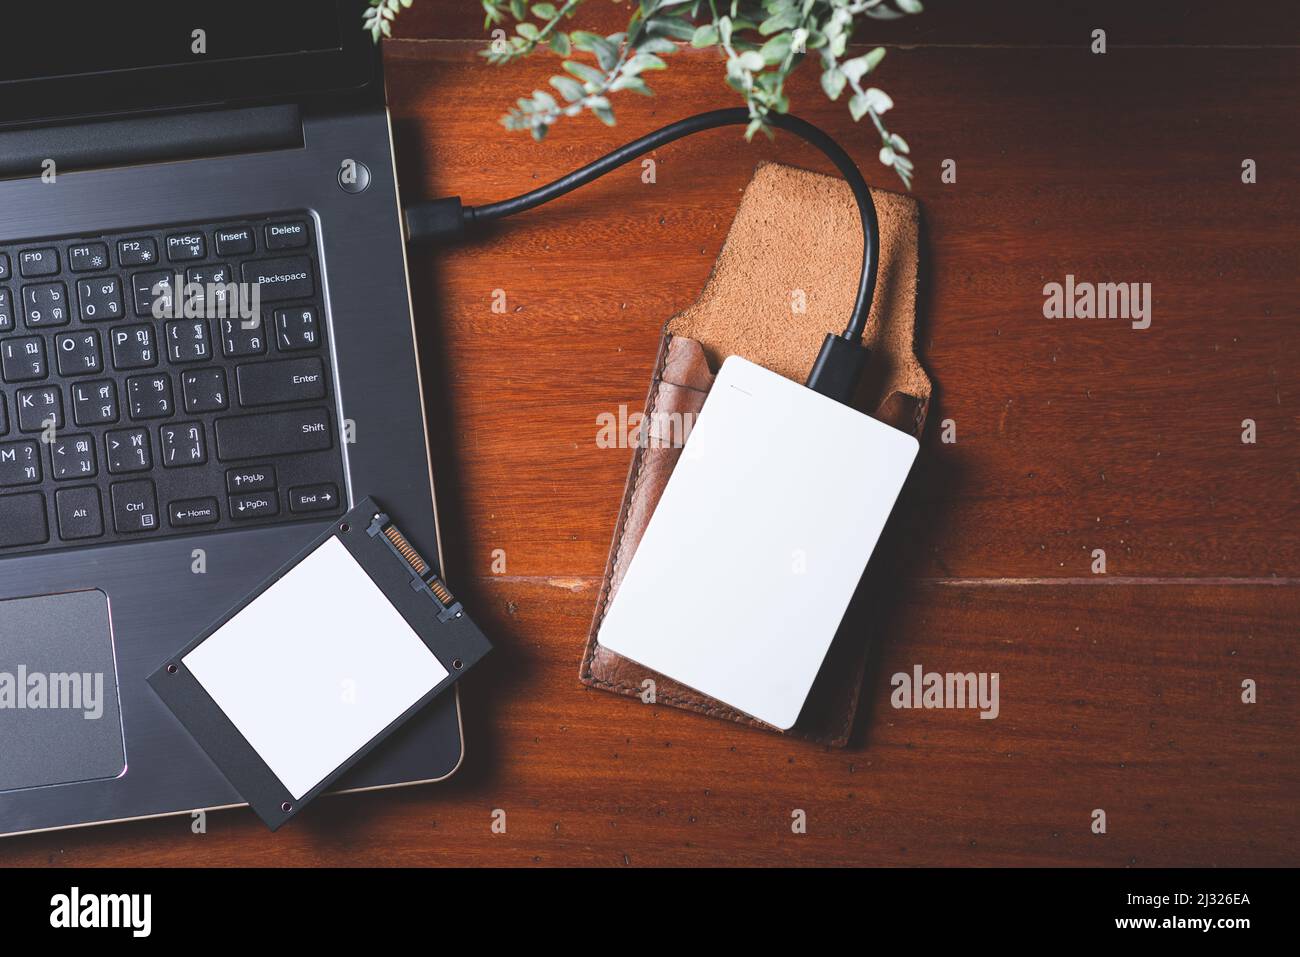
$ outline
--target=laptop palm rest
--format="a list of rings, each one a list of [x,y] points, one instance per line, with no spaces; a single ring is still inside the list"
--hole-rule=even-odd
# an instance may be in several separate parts
[[[102,591],[88,590],[0,601],[0,792],[116,777],[125,770],[126,763],[108,599]]]

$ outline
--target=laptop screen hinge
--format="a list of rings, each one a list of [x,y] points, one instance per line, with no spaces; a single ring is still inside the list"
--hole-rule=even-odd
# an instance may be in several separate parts
[[[89,121],[62,125],[0,130],[0,179],[41,175],[47,161],[52,159],[60,172],[94,169],[304,147],[302,120],[298,105],[287,104],[167,114]]]

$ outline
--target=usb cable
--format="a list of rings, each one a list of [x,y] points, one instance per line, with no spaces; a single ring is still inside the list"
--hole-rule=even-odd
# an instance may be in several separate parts
[[[513,198],[476,207],[463,205],[458,196],[414,204],[405,211],[408,242],[453,242],[483,224],[535,208],[592,181],[650,151],[691,134],[724,126],[748,124],[752,118],[746,108],[731,108],[697,114],[650,133],[553,182]],[[805,384],[812,389],[848,405],[865,366],[869,351],[861,344],[877,280],[879,249],[879,227],[871,193],[856,164],[844,149],[826,133],[798,117],[772,113],[767,120],[772,126],[796,135],[820,149],[840,171],[853,192],[863,230],[863,256],[857,296],[845,330],[840,334],[828,333]]]

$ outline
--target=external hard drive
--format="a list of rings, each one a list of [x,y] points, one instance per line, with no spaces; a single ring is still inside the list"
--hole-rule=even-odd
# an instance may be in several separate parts
[[[152,674],[149,683],[240,794],[273,831],[285,822],[395,729],[453,683],[488,652],[490,644],[447,588],[374,501],[366,498],[301,553]]]
[[[602,623],[598,639],[604,647],[784,731],[794,725],[919,449],[917,440],[843,404],[734,355],[723,364]]]

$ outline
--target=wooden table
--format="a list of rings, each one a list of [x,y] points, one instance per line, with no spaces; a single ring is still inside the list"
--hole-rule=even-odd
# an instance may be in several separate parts
[[[1281,2],[1226,15],[1219,4],[1184,2],[1182,18],[1161,18],[1126,3],[969,5],[933,0],[923,17],[875,33],[893,46],[877,80],[897,101],[891,122],[913,145],[923,220],[920,352],[937,389],[918,469],[898,513],[900,585],[874,649],[860,730],[851,750],[830,750],[582,688],[577,669],[630,453],[596,447],[597,414],[640,405],[663,322],[699,294],[755,161],[768,157],[823,170],[828,166],[790,137],[746,147],[736,131],[713,131],[657,152],[657,184],[642,184],[635,166],[463,249],[411,258],[450,575],[500,646],[496,662],[465,684],[467,763],[445,784],[328,800],[273,837],[245,810],[210,815],[205,836],[179,818],[4,841],[0,859],[19,864],[567,864],[1296,865],[1297,835],[1300,578],[1298,240],[1300,16]],[[615,130],[587,118],[559,125],[543,145],[500,129],[496,119],[516,96],[543,85],[556,64],[545,56],[498,71],[480,62],[481,22],[472,5],[419,0],[385,53],[407,197],[459,194],[472,203],[515,195],[682,114],[734,103],[712,53],[682,50],[655,80],[656,98],[621,97]],[[1044,319],[1043,286],[1070,274],[1080,281],[1151,282],[1154,305],[1149,330],[1118,320]],[[891,674],[925,670],[1000,673],[1000,714],[891,708]],[[811,72],[792,91],[797,112],[843,138],[876,185],[898,187],[876,160],[874,135],[820,95]],[[617,30],[620,7],[591,3],[598,30]],[[1088,52],[1093,28],[1107,29],[1109,52]],[[940,182],[942,160],[956,159],[957,183]],[[1258,183],[1242,184],[1245,158],[1257,161]],[[508,312],[490,310],[495,289],[506,290]],[[1257,704],[1242,703],[1244,680],[1257,683]],[[506,833],[493,833],[494,810],[506,811]],[[793,833],[794,811],[806,812],[807,833]],[[1094,810],[1106,812],[1106,833],[1093,833]]]

